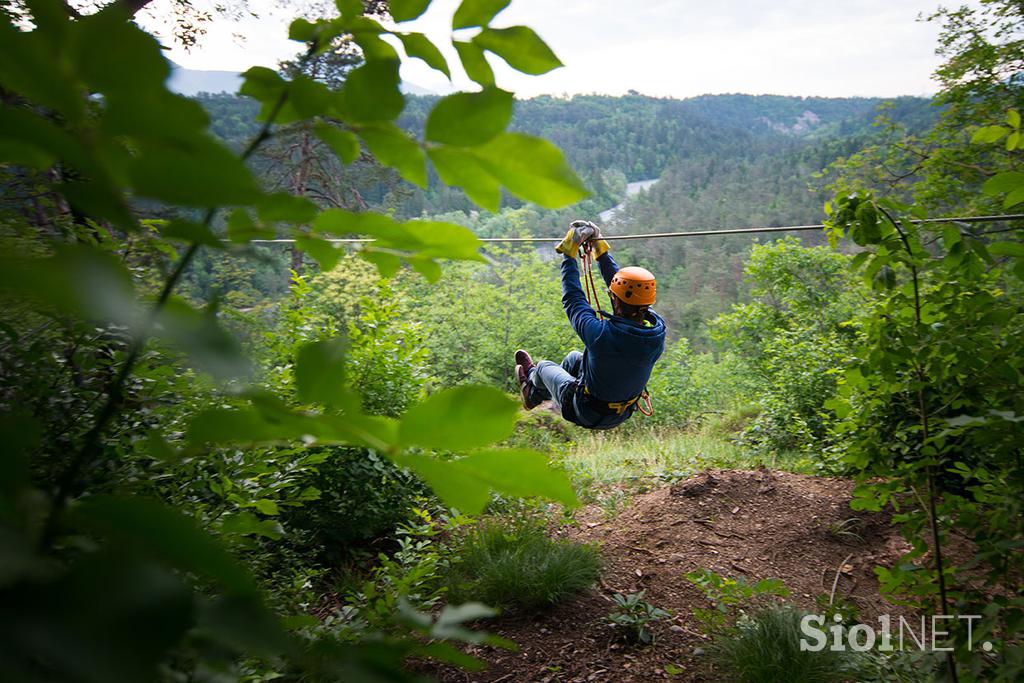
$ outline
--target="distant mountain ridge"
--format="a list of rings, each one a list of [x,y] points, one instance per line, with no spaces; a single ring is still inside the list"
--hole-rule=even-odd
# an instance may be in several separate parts
[[[240,72],[213,70],[194,70],[172,63],[172,71],[168,84],[169,89],[180,94],[192,97],[204,92],[209,93],[227,93],[232,94],[237,92],[242,83],[242,78]]]
[[[182,95],[193,97],[201,93],[208,93],[213,94],[222,93],[233,94],[237,92],[243,81],[241,72],[214,70],[198,70],[185,68],[172,62],[172,73],[168,83],[169,89]],[[402,91],[407,94],[422,96],[430,96],[438,94],[431,90],[413,83],[403,82],[401,86]]]

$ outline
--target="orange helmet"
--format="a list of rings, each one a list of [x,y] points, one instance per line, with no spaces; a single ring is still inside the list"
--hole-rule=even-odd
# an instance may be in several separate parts
[[[656,283],[654,275],[649,271],[641,267],[631,267],[620,268],[613,277],[609,288],[614,295],[626,303],[638,306],[651,305],[655,303],[656,297]]]

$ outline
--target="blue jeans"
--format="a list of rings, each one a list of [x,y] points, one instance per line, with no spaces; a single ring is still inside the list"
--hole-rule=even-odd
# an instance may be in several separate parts
[[[541,400],[552,400],[562,409],[567,402],[571,402],[576,383],[582,373],[583,354],[578,351],[570,351],[560,365],[548,360],[540,360],[530,372],[529,380],[535,388],[534,396]]]
[[[570,351],[559,365],[547,360],[540,360],[530,372],[529,381],[534,387],[534,397],[541,400],[553,400],[560,408],[564,418],[576,424],[589,429],[610,429],[624,422],[633,413],[633,407],[620,414],[611,414],[599,412],[585,399],[573,400],[582,374],[583,353],[578,351]]]

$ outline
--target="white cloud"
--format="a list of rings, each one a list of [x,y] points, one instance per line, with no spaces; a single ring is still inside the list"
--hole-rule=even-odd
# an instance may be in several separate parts
[[[541,77],[522,76],[492,57],[500,84],[524,96],[546,93],[623,93],[631,89],[652,95],[684,97],[707,93],[743,92],[825,96],[925,94],[935,90],[930,75],[940,61],[934,54],[938,27],[916,19],[936,9],[937,0],[848,0],[843,3],[807,0],[670,0],[639,3],[605,0],[516,0],[494,21],[497,26],[525,24],[535,29],[557,53],[566,66]],[[218,20],[192,54],[172,49],[171,58],[189,68],[242,70],[251,64],[271,65],[298,52],[298,45],[287,40],[285,14],[272,12],[272,0],[249,0],[261,18],[244,20],[233,26]],[[426,15],[402,27],[423,32],[442,45],[450,38],[450,20],[459,0],[436,0]],[[431,89],[444,89],[447,79],[415,60],[403,67],[403,78]],[[454,66],[456,87],[470,87],[451,48],[444,51]],[[243,45],[232,39],[232,32],[242,32],[248,37]]]

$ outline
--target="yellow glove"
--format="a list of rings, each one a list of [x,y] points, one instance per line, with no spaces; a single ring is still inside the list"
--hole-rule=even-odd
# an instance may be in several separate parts
[[[596,234],[597,230],[596,226],[586,221],[574,221],[567,232],[565,238],[555,247],[556,251],[572,258],[576,258],[580,247],[583,243],[590,239]]]
[[[591,242],[592,246],[592,256],[595,261],[598,259],[609,250],[610,246],[608,242],[600,238],[600,234],[599,232]]]

